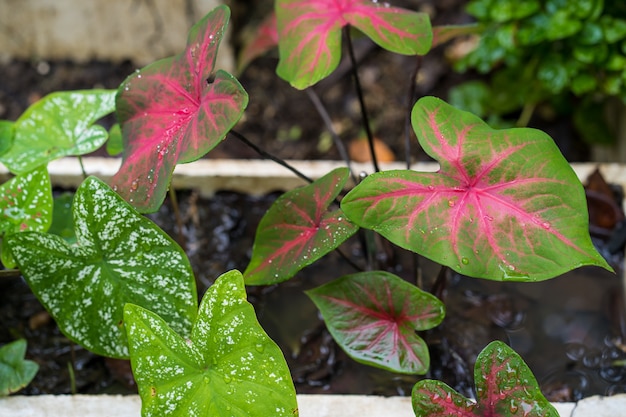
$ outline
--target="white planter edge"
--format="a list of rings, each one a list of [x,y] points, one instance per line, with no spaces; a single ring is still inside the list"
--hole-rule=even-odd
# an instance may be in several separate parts
[[[194,189],[204,196],[209,196],[218,191],[234,191],[258,195],[274,191],[291,189],[307,183],[287,169],[271,161],[261,160],[236,160],[202,159],[193,163],[176,166],[172,180],[173,186],[178,189]],[[63,396],[15,396],[0,399],[0,416],[5,417],[72,417],[76,416],[93,417],[114,416],[119,417],[140,417],[141,403],[138,396],[85,395]],[[401,417],[414,417],[409,397],[386,397],[351,395],[298,395],[300,417],[373,417],[378,416]],[[626,409],[626,394],[609,397],[597,396],[586,398],[576,403],[553,403],[561,417],[600,417],[621,415]],[[61,187],[75,188],[84,180],[79,159],[68,157],[51,162],[48,167],[53,185]],[[626,187],[626,165],[615,163],[573,163],[572,168],[583,182],[594,169],[599,168],[607,181]],[[119,158],[83,157],[83,163],[87,175],[94,175],[106,181],[116,173],[121,163]],[[288,161],[293,166],[311,178],[316,179],[337,168],[345,165],[342,161]],[[436,171],[439,165],[435,163],[416,163],[410,168],[419,171]],[[352,165],[353,172],[373,172],[372,164],[356,163]],[[404,169],[405,164],[397,163],[381,164],[381,170]],[[9,171],[0,163],[0,182],[5,181],[10,175]]]

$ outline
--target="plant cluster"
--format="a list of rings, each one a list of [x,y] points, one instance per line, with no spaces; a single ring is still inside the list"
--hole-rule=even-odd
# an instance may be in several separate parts
[[[421,147],[440,164],[439,172],[378,171],[351,185],[349,168],[340,168],[278,198],[259,223],[250,261],[244,272],[225,271],[198,301],[193,273],[183,249],[141,213],[156,211],[164,201],[175,165],[199,159],[229,134],[247,141],[233,129],[246,109],[248,95],[233,75],[214,68],[215,55],[229,19],[229,8],[221,5],[191,28],[184,52],[156,62],[130,75],[116,91],[100,90],[53,93],[30,107],[17,121],[0,123],[1,160],[16,176],[2,185],[0,228],[2,232],[2,262],[6,268],[16,267],[68,338],[101,355],[130,359],[142,401],[142,415],[291,416],[297,414],[295,391],[281,351],[259,326],[243,285],[264,285],[286,281],[358,233],[369,243],[374,232],[398,246],[438,262],[443,267],[472,277],[506,281],[540,281],[585,264],[611,269],[594,248],[589,237],[584,193],[580,182],[549,136],[534,129],[495,130],[474,115],[457,109],[434,97],[423,97],[413,105],[410,117]],[[437,326],[446,314],[442,300],[391,273],[371,268],[344,276],[308,292],[338,344],[355,360],[403,374],[424,374],[429,368],[428,348],[417,332]],[[340,61],[342,36],[351,52],[350,28],[357,29],[388,51],[409,55],[427,54],[436,35],[464,32],[458,28],[432,28],[427,15],[366,0],[276,0],[275,11],[257,40],[263,49],[277,42],[280,58],[276,73],[299,89],[306,89],[330,74]],[[413,405],[416,416],[475,415],[556,415],[521,358],[501,341],[486,346],[475,364],[476,400],[465,398],[440,381],[420,380],[412,390]],[[46,163],[61,156],[86,154],[107,143],[109,149],[123,149],[122,166],[108,184],[94,177],[87,177],[72,198],[73,227],[52,225],[54,206]],[[32,376],[32,366],[22,362],[23,343],[0,350],[0,364],[8,363],[12,384],[4,393],[17,389]],[[119,124],[109,132],[93,123],[114,110]],[[364,127],[372,141],[363,104]],[[355,86],[360,89],[355,66]]]
[[[524,108],[517,125],[525,126],[537,104],[548,102],[565,111],[573,111],[562,104],[577,96],[579,101],[573,110],[576,127],[584,139],[591,143],[609,143],[614,139],[606,123],[602,108],[613,97],[626,103],[626,7],[621,1],[607,0],[595,0],[572,2],[561,0],[473,0],[468,3],[467,10],[483,29],[477,47],[455,63],[457,70],[464,71],[473,68],[482,73],[492,72],[490,84],[479,81],[470,82],[456,89],[454,100],[459,103],[467,102],[467,107],[483,116],[502,117]]]

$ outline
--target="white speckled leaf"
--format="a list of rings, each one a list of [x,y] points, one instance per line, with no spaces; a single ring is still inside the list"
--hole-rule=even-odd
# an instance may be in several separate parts
[[[49,94],[29,107],[14,124],[13,146],[0,159],[12,173],[23,173],[57,158],[70,155],[81,155],[94,151],[104,144],[108,136],[106,129],[93,123],[115,110],[115,90],[100,90],[96,89],[80,91],[63,91]]]
[[[190,339],[183,339],[166,325],[164,321],[155,314],[140,307],[130,304],[126,306],[124,315],[130,348],[132,366],[142,400],[142,417],[178,416],[182,417],[203,416],[274,417],[298,415],[295,392],[285,360],[279,348],[266,334],[257,321],[253,307],[247,302],[243,278],[239,271],[231,271],[222,275],[204,295]]]
[[[11,234],[26,231],[38,231],[45,232],[49,227],[52,221],[53,203],[50,179],[46,167],[42,166],[32,171],[15,177],[0,186],[0,237],[5,237]],[[12,268],[16,265],[10,251],[10,245],[3,239],[0,257],[3,265],[7,268]]]
[[[71,245],[59,236],[33,232],[14,234],[9,237],[13,255],[31,289],[54,318],[65,335],[90,350],[101,355],[122,358],[129,357],[126,335],[123,325],[123,308],[126,303],[138,304],[159,314],[179,333],[189,335],[196,314],[197,298],[194,277],[188,260],[183,250],[152,222],[138,213],[102,181],[94,177],[88,177],[75,193],[73,208],[77,245]]]

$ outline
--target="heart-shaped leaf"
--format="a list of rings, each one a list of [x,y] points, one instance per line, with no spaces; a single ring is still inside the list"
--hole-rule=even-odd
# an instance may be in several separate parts
[[[77,244],[72,246],[59,236],[35,232],[15,233],[8,238],[14,258],[33,292],[51,314],[66,337],[101,355],[122,358],[128,357],[126,334],[122,325],[124,305],[129,302],[149,308],[160,315],[181,334],[189,334],[196,312],[197,300],[194,277],[188,260],[181,248],[152,222],[137,212],[101,181],[94,177],[89,177],[81,185],[74,196],[73,211]]]
[[[27,345],[26,340],[21,339],[0,347],[0,397],[9,395],[18,391],[30,383],[37,373],[39,368],[38,364],[32,361],[24,359]]]
[[[367,0],[277,0],[275,4],[279,42],[280,59],[276,73],[297,88],[303,89],[316,83],[330,74],[338,65],[341,54],[341,29],[347,25],[351,25],[364,33],[380,46],[390,51],[406,55],[425,54],[430,48],[432,40],[432,32],[428,15],[390,6],[386,3]]]
[[[121,154],[124,148],[122,134],[120,125],[117,123],[110,128],[109,133],[109,137],[106,144],[106,149],[107,153],[111,156],[115,156]]]
[[[348,221],[341,210],[327,211],[330,205],[342,190],[349,176],[348,168],[338,168],[309,185],[287,192],[277,199],[261,220],[257,229],[250,262],[244,273],[245,280],[248,285],[270,284],[284,281],[290,278],[303,268],[311,264],[336,248],[357,231],[358,227]]]
[[[24,173],[55,159],[70,155],[81,155],[94,151],[104,144],[108,135],[106,130],[101,126],[93,125],[93,123],[115,110],[115,91],[94,89],[81,91],[62,91],[49,94],[29,107],[14,124],[14,136],[13,145],[9,151],[2,155],[0,159],[12,173]]]
[[[558,413],[542,394],[535,378],[531,371],[518,354],[501,341],[493,341],[478,356],[474,371],[474,376],[476,385],[477,401],[470,400],[459,394],[443,382],[434,380],[427,380],[419,381],[414,387],[412,393],[412,404],[416,416],[431,417],[453,417],[462,416],[469,417],[473,416],[477,417],[488,416],[497,417],[501,416],[511,417],[515,416],[526,417],[559,417]]]
[[[113,188],[140,211],[147,212],[155,211],[161,204],[165,196],[175,164],[196,161],[217,145],[240,118],[248,102],[247,93],[233,76],[222,70],[213,73],[218,46],[226,29],[230,13],[228,7],[220,5],[191,28],[188,36],[187,47],[181,54],[155,62],[128,77],[119,88],[117,98],[117,116],[122,128],[124,147],[122,166],[112,180]]]
[[[42,166],[30,172],[18,175],[0,186],[0,235],[2,241],[0,257],[5,268],[13,268],[15,263],[11,254],[10,245],[6,242],[6,237],[11,234],[27,231],[37,231],[44,232],[48,230],[52,221],[53,205],[52,190],[49,175],[46,167]]]
[[[423,339],[417,335],[416,331],[429,329],[436,326],[443,320],[445,312],[443,303],[434,296],[423,291],[393,274],[382,271],[370,271],[346,276],[306,292],[319,309],[332,336],[348,355],[356,361],[400,373],[415,374],[423,374],[427,372],[430,362],[428,348]]]
[[[279,348],[265,333],[258,322],[253,308],[247,301],[242,275],[237,271],[230,271],[218,278],[205,294],[190,338],[186,339],[172,331],[163,320],[152,312],[131,304],[126,305],[124,314],[131,355],[131,363],[142,401],[142,416],[260,416],[298,416],[295,392],[285,360]]]
[[[0,120],[0,156],[6,153],[12,146],[14,139],[14,123],[10,121],[4,120]]]
[[[441,168],[436,174],[401,170],[377,173],[369,176],[342,200],[342,210],[357,224],[377,231],[398,245],[423,255],[462,274],[489,279],[531,281],[548,279],[583,265],[596,265],[612,270],[594,248],[589,236],[585,194],[579,180],[550,137],[539,130],[524,128],[495,131],[474,115],[459,110],[432,96],[419,99],[412,112],[413,126],[423,149],[440,163]]]
[[[246,66],[256,58],[262,55],[271,49],[278,45],[278,36],[276,24],[276,15],[273,11],[264,19],[256,30],[254,35],[249,41],[245,43],[239,55],[238,64],[239,71],[243,71]]]

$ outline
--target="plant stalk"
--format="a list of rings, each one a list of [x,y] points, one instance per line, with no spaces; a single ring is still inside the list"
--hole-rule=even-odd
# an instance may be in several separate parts
[[[16,269],[3,269],[5,270],[0,270],[0,279],[5,278],[12,278],[19,277],[22,275],[20,270]]]
[[[178,202],[176,191],[171,183],[168,192],[170,199],[176,222],[177,227],[178,237],[179,243],[184,250],[186,247],[186,241],[185,237],[183,233],[183,223]]]
[[[417,85],[416,80],[422,61],[421,56],[417,56],[416,64],[410,76],[410,80],[407,97],[407,108],[405,118],[405,133],[404,137],[405,153],[406,169],[410,169],[411,165],[411,120],[412,108],[414,104],[417,93]]]
[[[351,167],[351,161],[346,149],[341,139],[335,130],[332,124],[332,121],[326,109],[318,95],[312,88],[307,88],[305,91],[325,124],[341,157],[345,162],[349,170],[353,181],[355,185],[358,184],[358,180]]]
[[[358,67],[350,34],[350,24],[343,27],[343,32],[345,37],[348,50],[348,54],[352,65],[351,66],[352,73],[355,85],[355,89],[359,100],[363,124],[366,132],[374,169],[378,173],[380,170],[376,156],[374,145],[374,140],[370,125],[369,119],[358,74]]]
[[[307,176],[283,160],[263,150],[254,144],[249,140],[242,134],[234,130],[230,130],[229,134],[230,133],[242,142],[251,148],[261,156],[266,159],[269,159],[288,169],[296,175],[309,183],[313,183],[313,179]]]

